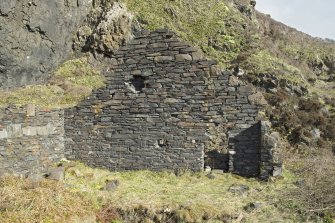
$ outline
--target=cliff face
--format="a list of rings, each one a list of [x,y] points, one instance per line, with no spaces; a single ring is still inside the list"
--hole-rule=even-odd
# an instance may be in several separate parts
[[[64,1],[56,0],[0,0],[0,89],[4,89],[37,83],[45,82],[51,76],[51,72],[63,61],[68,57],[72,44],[71,40],[80,23],[84,19],[92,5],[91,0]]]
[[[121,1],[107,0],[84,0],[73,3],[48,0],[42,2],[22,0],[13,1],[5,0],[0,2],[0,90],[30,84],[45,83],[38,87],[50,92],[50,98],[62,98],[60,104],[68,104],[67,92],[74,92],[73,95],[77,95],[81,86],[94,85],[92,77],[89,81],[76,81],[77,73],[83,73],[75,66],[77,72],[65,66],[63,70],[68,70],[66,77],[77,85],[74,89],[67,83],[52,81],[45,85],[52,72],[68,55],[72,45],[75,52],[79,55],[83,52],[91,53],[95,58],[112,57],[119,47],[125,45],[132,37],[133,31],[144,29],[152,31],[163,28],[167,28],[175,33],[183,40],[201,49],[207,58],[217,61],[220,66],[232,71],[242,79],[254,85],[263,93],[269,104],[264,113],[274,126],[295,145],[305,148],[327,144],[329,148],[333,144],[335,136],[335,46],[333,42],[315,38],[286,26],[255,10],[256,2],[252,0],[192,0],[169,1],[161,0],[123,0],[124,6]],[[16,92],[0,91],[0,105],[31,103],[31,98],[22,102],[22,95],[28,95],[31,88]],[[33,102],[41,100],[40,94],[36,94]],[[104,65],[94,62],[96,67],[102,70]],[[308,108],[307,104],[315,104],[314,108]],[[59,105],[52,99],[55,108]],[[314,134],[314,140],[307,140]],[[88,13],[91,4],[94,8]],[[79,103],[78,99],[71,104]]]

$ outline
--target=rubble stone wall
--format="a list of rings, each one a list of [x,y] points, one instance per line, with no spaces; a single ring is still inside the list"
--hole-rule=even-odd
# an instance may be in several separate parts
[[[29,105],[30,106],[17,108],[15,107],[9,107],[0,109],[0,172],[6,172],[25,175],[44,172],[47,168],[64,157],[64,111],[60,110],[51,110],[53,111],[36,109],[35,106]]]
[[[81,160],[92,166],[106,167],[113,170],[148,169],[158,170],[165,169],[182,169],[203,170],[205,156],[212,156],[206,165],[231,171],[248,176],[257,176],[259,172],[261,131],[257,120],[258,106],[251,103],[249,99],[255,92],[251,87],[239,82],[237,77],[233,76],[230,71],[220,71],[213,61],[204,59],[199,50],[178,39],[173,33],[166,30],[158,30],[153,32],[143,31],[125,46],[120,48],[109,61],[110,67],[106,73],[107,81],[105,88],[94,91],[89,98],[76,107],[65,111],[66,150],[67,156],[73,159]],[[226,129],[226,135],[218,135],[216,129]]]

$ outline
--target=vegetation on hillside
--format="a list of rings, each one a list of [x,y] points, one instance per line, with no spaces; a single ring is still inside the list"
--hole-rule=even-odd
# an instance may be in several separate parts
[[[303,201],[296,201],[287,193],[295,190],[298,194],[297,178],[289,172],[285,172],[283,178],[272,182],[262,182],[255,179],[248,179],[227,173],[213,173],[210,178],[204,173],[179,172],[178,174],[171,172],[162,172],[156,173],[148,171],[116,172],[89,168],[81,163],[65,163],[66,172],[64,182],[56,182],[47,180],[37,181],[7,177],[0,179],[0,223],[31,222],[99,222],[103,223],[116,222],[232,222],[305,222],[310,215],[298,214],[298,210],[305,213],[305,207]],[[106,182],[118,179],[119,185],[111,190],[104,190]],[[249,189],[233,192],[230,188],[239,185],[246,185]]]
[[[332,103],[335,99],[335,44],[320,39],[314,38],[273,20],[268,16],[256,11],[250,1],[242,0],[229,1],[215,0],[202,1],[198,0],[193,1],[181,0],[177,1],[149,0],[125,0],[128,7],[134,13],[143,28],[152,30],[160,28],[167,28],[174,31],[182,39],[200,47],[208,58],[216,60],[227,69],[232,69],[238,67],[244,69],[246,74],[243,79],[255,85],[268,94],[268,99],[279,98],[275,96],[284,91],[287,95],[285,108],[272,100],[267,110],[268,117],[278,128],[285,137],[294,138],[299,127],[306,132],[310,131],[314,128],[319,128],[322,132],[321,136],[324,142],[328,142],[328,148],[333,142],[334,129],[331,125],[334,121],[334,108]],[[301,108],[302,112],[295,112],[294,108],[307,101],[312,100],[323,101],[319,105],[318,110],[311,111]],[[320,119],[329,125],[324,127],[322,122],[316,123],[301,119],[303,113],[308,116],[312,112]],[[292,122],[290,128],[281,128],[286,125],[285,120],[286,116],[290,119],[302,120],[297,122]],[[298,137],[293,144],[298,146],[302,138]],[[320,110],[329,110],[324,113]]]
[[[167,28],[173,31],[182,39],[191,43],[195,46],[200,47],[206,54],[208,58],[213,59],[226,68],[232,60],[247,47],[252,38],[251,35],[246,27],[249,20],[238,13],[236,13],[236,9],[228,6],[225,1],[217,0],[209,0],[205,1],[197,0],[192,1],[184,0],[175,1],[155,0],[125,0],[129,9],[136,15],[143,28],[151,30],[162,28]]]
[[[34,104],[41,107],[50,108],[59,108],[70,107],[75,105],[86,97],[89,96],[92,90],[104,86],[104,77],[94,68],[88,63],[88,59],[85,57],[82,58],[70,60],[61,65],[55,73],[49,83],[45,84],[28,86],[11,91],[0,91],[0,106],[13,105],[20,106],[28,104]]]
[[[257,12],[248,0],[170,0],[123,0],[135,15],[142,28],[150,29],[167,28],[177,33],[181,38],[202,49],[208,58],[215,60],[225,69],[243,68],[245,75],[241,78],[259,88],[269,103],[264,112],[273,125],[289,143],[283,152],[286,156],[285,163],[287,169],[283,178],[272,182],[261,182],[254,179],[245,179],[229,174],[214,174],[215,178],[211,180],[203,174],[184,173],[181,177],[170,172],[154,173],[146,171],[114,173],[89,168],[80,164],[68,166],[64,184],[47,181],[38,182],[9,178],[0,181],[0,222],[37,222],[118,222],[122,221],[131,222],[130,217],[143,221],[154,221],[161,217],[179,222],[200,222],[206,219],[210,222],[224,221],[229,222],[239,221],[250,222],[334,222],[335,212],[334,182],[335,178],[334,160],[335,144],[335,44],[308,36],[273,20],[268,16]],[[88,62],[86,58],[70,60],[60,67],[48,84],[44,85],[29,86],[9,92],[0,92],[0,106],[11,104],[21,105],[32,103],[45,107],[55,108],[72,106],[90,94],[91,90],[103,86],[104,78]],[[236,196],[227,190],[232,184],[245,184],[251,188],[245,196]],[[120,181],[119,187],[114,191],[101,191],[107,179]],[[259,202],[263,205],[259,208],[249,210],[250,203]]]
[[[274,128],[290,143],[286,149],[290,154],[285,161],[289,169],[293,170],[306,183],[295,192],[289,191],[293,202],[297,202],[306,207],[303,213],[306,217],[312,214],[324,217],[324,222],[333,222],[326,217],[335,211],[335,201],[333,197],[323,196],[333,190],[332,185],[328,180],[334,177],[332,165],[334,165],[334,158],[332,154],[335,150],[335,44],[331,42],[309,36],[273,20],[267,15],[255,11],[250,1],[245,0],[223,1],[189,1],[183,0],[175,1],[125,0],[130,10],[134,12],[144,29],[168,28],[174,31],[183,39],[201,48],[208,58],[216,60],[226,69],[241,68],[246,72],[242,79],[254,85],[263,92],[269,104],[265,109],[266,116],[272,123]],[[298,159],[300,164],[306,162],[304,165],[294,165]],[[296,208],[297,213],[303,211]]]

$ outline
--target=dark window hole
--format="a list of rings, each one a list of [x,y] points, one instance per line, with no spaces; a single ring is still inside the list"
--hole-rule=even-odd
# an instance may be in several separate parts
[[[145,78],[141,76],[134,76],[130,81],[131,85],[134,87],[137,92],[142,92],[143,88],[147,87],[146,86],[145,82]]]
[[[171,39],[173,36],[173,34],[166,34],[166,39]]]

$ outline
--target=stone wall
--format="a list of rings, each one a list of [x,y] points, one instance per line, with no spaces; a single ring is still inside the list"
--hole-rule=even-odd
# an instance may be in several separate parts
[[[282,147],[281,143],[281,139],[280,136],[278,132],[272,132],[271,129],[271,123],[269,122],[263,121],[260,123],[261,131],[261,137],[260,168],[260,178],[263,179],[267,179],[271,176],[275,176],[274,177],[283,175],[282,174],[282,160],[280,154],[280,148]]]
[[[201,171],[206,166],[236,173],[245,176],[259,176],[264,179],[279,174],[281,165],[276,156],[278,152],[278,135],[272,132],[267,124],[258,120],[258,109],[264,99],[252,87],[241,82],[232,72],[220,70],[214,62],[205,59],[199,50],[181,41],[172,33],[167,30],[159,30],[152,32],[142,31],[125,46],[121,47],[111,58],[106,59],[108,66],[105,73],[107,82],[106,87],[96,90],[77,106],[66,110],[47,110],[37,109],[32,105],[20,108],[8,107],[0,110],[0,171],[19,173],[23,175],[45,172],[48,167],[64,157],[81,161],[94,167],[103,167],[112,170],[125,170],[148,169],[152,170],[177,169],[186,169]]]
[[[52,111],[37,109],[35,109],[35,106],[29,105],[31,106],[18,108],[14,107],[0,108],[0,172],[9,172],[24,175],[43,172],[51,165],[64,157],[64,111],[58,110]]]
[[[253,88],[240,82],[231,72],[218,69],[214,62],[204,59],[199,50],[181,41],[172,33],[166,30],[158,30],[153,32],[143,31],[125,46],[120,48],[109,61],[110,66],[106,74],[107,80],[106,87],[93,92],[91,96],[76,107],[65,111],[66,153],[69,158],[80,160],[92,166],[106,167],[112,170],[147,169],[159,170],[164,169],[176,169],[185,168],[195,170],[202,170],[204,166],[204,156],[211,156],[206,165],[231,171],[246,176],[258,176],[260,172],[260,160],[261,130],[257,119],[258,111],[258,105],[251,100],[255,93]],[[226,129],[222,135],[222,129]]]

